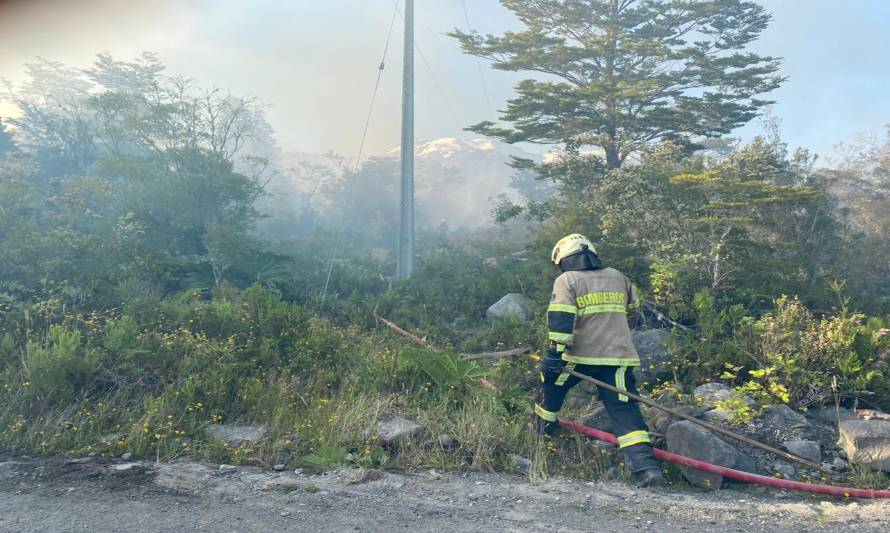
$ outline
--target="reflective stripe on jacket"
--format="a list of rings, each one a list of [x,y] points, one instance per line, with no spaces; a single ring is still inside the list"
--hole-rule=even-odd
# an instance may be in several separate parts
[[[563,353],[563,360],[580,364],[620,366],[640,366],[638,354],[631,340],[631,336],[626,317],[628,310],[635,310],[639,305],[638,297],[630,281],[620,272],[612,268],[593,270],[569,271],[562,274],[555,280],[548,315],[549,340],[568,346]]]

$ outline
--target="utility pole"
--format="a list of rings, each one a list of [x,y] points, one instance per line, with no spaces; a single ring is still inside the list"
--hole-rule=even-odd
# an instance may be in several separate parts
[[[405,14],[402,107],[401,174],[401,197],[399,242],[397,275],[406,278],[412,276],[414,264],[414,0],[405,0]]]

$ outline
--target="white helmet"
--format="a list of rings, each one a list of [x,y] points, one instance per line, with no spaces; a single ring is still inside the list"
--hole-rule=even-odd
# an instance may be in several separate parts
[[[558,266],[562,260],[567,257],[587,249],[596,254],[595,249],[591,241],[584,236],[579,234],[571,234],[559,240],[552,250],[551,259]]]

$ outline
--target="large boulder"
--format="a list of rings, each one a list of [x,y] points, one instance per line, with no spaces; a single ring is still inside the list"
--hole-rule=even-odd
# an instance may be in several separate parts
[[[726,400],[734,396],[735,392],[727,386],[721,383],[711,382],[696,387],[693,392],[693,396],[698,403],[710,407],[715,407],[718,402]]]
[[[848,462],[864,464],[872,468],[890,472],[890,421],[882,420],[847,420],[839,423],[839,444],[847,455]]]
[[[399,416],[392,417],[379,421],[376,427],[376,431],[382,443],[388,445],[396,445],[408,439],[416,436],[424,430],[423,426],[415,422]]]
[[[268,433],[266,427],[261,425],[231,425],[219,424],[209,426],[206,431],[213,437],[235,447],[245,444],[256,444],[266,439]]]
[[[665,329],[652,329],[648,330],[632,330],[632,340],[640,357],[641,365],[638,370],[638,382],[646,383],[655,381],[658,373],[667,371],[672,358],[666,347],[666,341],[671,333]]]
[[[753,467],[753,461],[738,450],[718,437],[708,430],[689,421],[684,420],[672,424],[668,429],[666,435],[667,446],[669,451],[695,459],[722,466],[750,471]],[[689,467],[683,466],[681,470],[683,476],[692,484],[699,487],[709,489],[718,489],[722,486],[723,476],[702,471]]]
[[[512,317],[518,318],[522,320],[531,320],[533,316],[531,308],[530,301],[523,295],[516,293],[509,293],[487,309],[486,314],[487,318],[493,318],[502,319]]]

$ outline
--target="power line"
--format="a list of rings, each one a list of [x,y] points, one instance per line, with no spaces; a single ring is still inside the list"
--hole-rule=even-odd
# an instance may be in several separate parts
[[[347,207],[351,200],[351,196],[366,142],[370,124],[371,122],[382,77],[385,67],[385,63],[388,53],[395,24],[397,17],[400,12],[397,0],[393,0],[395,7],[387,35],[386,42],[379,66],[377,75],[372,94],[368,112],[362,134],[360,144],[350,178],[346,188],[346,199],[345,204]],[[325,283],[322,294],[321,302],[324,304],[336,257],[332,257],[327,274]],[[345,216],[341,220],[345,222]]]
[[[490,97],[480,59],[478,56],[474,56],[480,78],[481,83],[488,110],[490,116],[494,117],[493,107],[492,106]],[[474,32],[468,12],[467,6],[465,0],[461,0],[461,2],[468,31]]]
[[[431,66],[416,40],[415,41],[414,46],[423,63],[435,85],[452,119],[457,130],[461,130],[460,122],[457,117],[444,89],[438,78],[435,74]],[[397,0],[393,0],[393,3],[397,12],[400,17],[405,18],[399,7]]]

